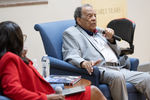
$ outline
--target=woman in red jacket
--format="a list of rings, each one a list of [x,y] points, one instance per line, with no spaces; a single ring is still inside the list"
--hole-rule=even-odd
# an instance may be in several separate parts
[[[23,42],[23,36],[22,32],[20,28],[16,23],[10,21],[6,21],[1,23],[0,24],[0,91],[3,95],[12,99],[18,100],[22,99],[23,100],[25,99],[30,100],[76,100],[106,100],[106,99],[98,88],[94,86],[91,86],[85,87],[86,91],[81,93],[74,94],[69,96],[65,96],[60,94],[55,94],[55,92],[49,83],[46,82],[43,78],[33,66],[32,61],[27,58],[24,56],[22,56]]]

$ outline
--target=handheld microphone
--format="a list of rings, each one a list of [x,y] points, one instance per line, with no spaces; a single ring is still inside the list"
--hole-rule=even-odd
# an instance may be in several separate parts
[[[117,40],[120,41],[122,40],[122,38],[116,35],[113,35],[112,38]],[[103,34],[105,34],[105,30],[103,28],[102,33]]]
[[[62,87],[58,86],[55,88],[56,95],[57,94],[62,94]]]

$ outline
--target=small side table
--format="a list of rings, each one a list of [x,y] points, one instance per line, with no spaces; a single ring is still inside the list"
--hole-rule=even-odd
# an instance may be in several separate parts
[[[65,85],[64,87],[65,89],[69,88],[73,88],[74,87],[83,85],[86,86],[90,86],[91,85],[91,81],[90,81],[86,79],[81,78],[81,80],[77,82],[77,83],[72,86],[67,86]]]

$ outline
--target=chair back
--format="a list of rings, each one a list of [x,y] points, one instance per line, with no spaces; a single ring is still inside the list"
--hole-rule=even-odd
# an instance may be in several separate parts
[[[75,20],[62,20],[64,21],[59,21],[51,22],[36,24],[34,27],[35,30],[40,32],[41,37],[42,39],[46,54],[47,54],[52,57],[59,59],[63,60],[62,59],[62,35],[64,31],[65,30],[69,27],[75,25]]]
[[[122,19],[115,19],[109,22],[107,26],[108,28],[112,28],[115,32],[116,35],[122,38],[122,40],[123,40],[129,43],[129,46],[132,51],[133,54],[134,47],[133,43],[134,35],[135,26],[136,26],[135,22],[134,22],[130,20],[125,18],[120,18]]]

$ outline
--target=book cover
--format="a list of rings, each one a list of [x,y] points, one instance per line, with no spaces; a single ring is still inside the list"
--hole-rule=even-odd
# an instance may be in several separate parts
[[[80,80],[81,80],[81,76],[77,76],[65,75],[51,75],[48,77],[44,79],[51,84],[58,84],[63,83],[64,85],[68,85],[72,86]]]
[[[83,85],[75,87],[62,90],[62,94],[65,95],[69,95],[78,93],[83,92],[85,91],[85,87]]]

